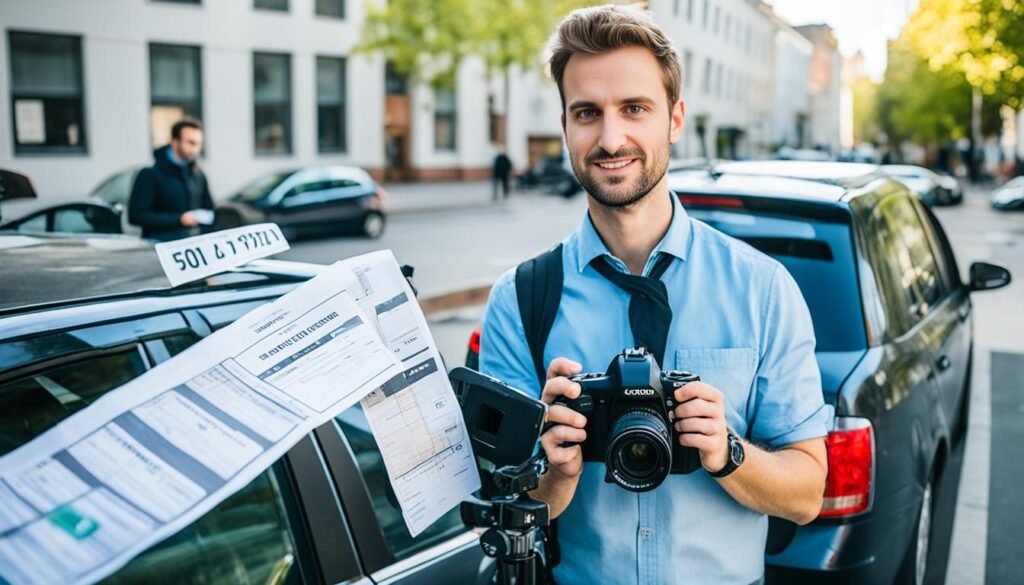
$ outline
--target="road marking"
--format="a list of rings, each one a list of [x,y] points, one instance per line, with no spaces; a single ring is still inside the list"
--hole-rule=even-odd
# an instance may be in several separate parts
[[[991,379],[990,348],[975,348],[972,378],[972,390],[967,440],[961,474],[946,576],[946,585],[984,585],[985,581],[990,474],[991,426]]]

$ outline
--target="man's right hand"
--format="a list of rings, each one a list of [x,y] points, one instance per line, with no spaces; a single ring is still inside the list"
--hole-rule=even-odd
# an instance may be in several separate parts
[[[183,227],[197,227],[199,224],[198,220],[195,215],[191,211],[187,211],[180,216],[180,222]]]
[[[575,480],[583,470],[582,449],[577,443],[582,443],[586,438],[585,426],[587,421],[584,416],[563,405],[553,403],[560,395],[574,400],[581,393],[581,386],[565,377],[580,372],[582,368],[580,364],[564,358],[557,358],[550,363],[547,375],[547,380],[543,389],[541,399],[548,404],[547,423],[554,423],[541,437],[541,445],[547,455],[551,470],[564,478]],[[561,446],[566,443],[574,443],[570,446]]]

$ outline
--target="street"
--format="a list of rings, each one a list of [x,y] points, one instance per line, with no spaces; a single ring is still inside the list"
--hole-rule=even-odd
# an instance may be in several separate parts
[[[1016,448],[1024,437],[1024,399],[1019,383],[1024,377],[1024,315],[1021,308],[1024,297],[1024,254],[1024,214],[1000,213],[989,208],[988,190],[968,188],[963,206],[935,209],[950,238],[964,278],[972,261],[990,261],[1008,268],[1017,278],[1006,288],[974,295],[975,338],[972,400],[968,440],[954,452],[939,489],[931,558],[948,560],[948,564],[929,574],[928,583],[956,585],[1016,583],[1019,573],[1014,562],[1024,556],[1024,542],[1019,537],[1019,527],[1024,520],[1024,504],[1014,493],[1024,473],[1024,462]],[[516,193],[510,201],[489,204],[484,196],[473,195],[473,206],[397,212],[391,216],[385,236],[375,241],[352,238],[294,242],[284,259],[324,263],[381,248],[391,248],[400,262],[416,266],[415,281],[423,297],[491,282],[507,269],[549,247],[577,227],[585,207],[585,200]],[[463,362],[469,333],[479,324],[483,311],[479,305],[432,315],[432,331],[450,368]],[[479,191],[487,185],[456,187]]]

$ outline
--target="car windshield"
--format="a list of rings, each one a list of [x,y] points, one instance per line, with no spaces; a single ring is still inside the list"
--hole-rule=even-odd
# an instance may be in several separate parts
[[[866,348],[866,336],[849,225],[758,215],[744,211],[696,209],[687,210],[690,215],[727,234],[743,241],[781,262],[793,276],[804,296],[811,314],[817,343],[817,351],[850,351]]]
[[[263,176],[251,182],[234,196],[234,200],[245,201],[254,201],[262,199],[294,173],[294,171],[278,173]]]

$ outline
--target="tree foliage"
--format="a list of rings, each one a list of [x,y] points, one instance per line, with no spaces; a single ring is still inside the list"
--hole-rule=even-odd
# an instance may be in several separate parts
[[[361,53],[380,53],[394,65],[395,71],[417,82],[438,86],[450,86],[461,62],[469,55],[480,56],[490,73],[501,72],[506,73],[514,66],[527,70],[539,64],[540,52],[559,19],[571,9],[595,2],[586,0],[387,0],[386,3],[368,2],[361,40],[355,51]]]
[[[924,144],[939,144],[969,136],[971,113],[971,87],[963,74],[952,68],[932,70],[928,62],[918,55],[905,34],[890,43],[887,70],[877,95],[877,112],[879,124],[892,143],[911,141]],[[982,129],[985,134],[994,134],[1000,128],[999,103],[989,100],[984,103],[982,114]]]
[[[909,44],[918,55],[926,60],[931,71],[956,71],[963,75],[970,86],[978,88],[986,95],[1019,110],[1024,104],[1024,28],[1024,3],[1020,0],[921,0],[918,9],[912,16],[903,31]]]

